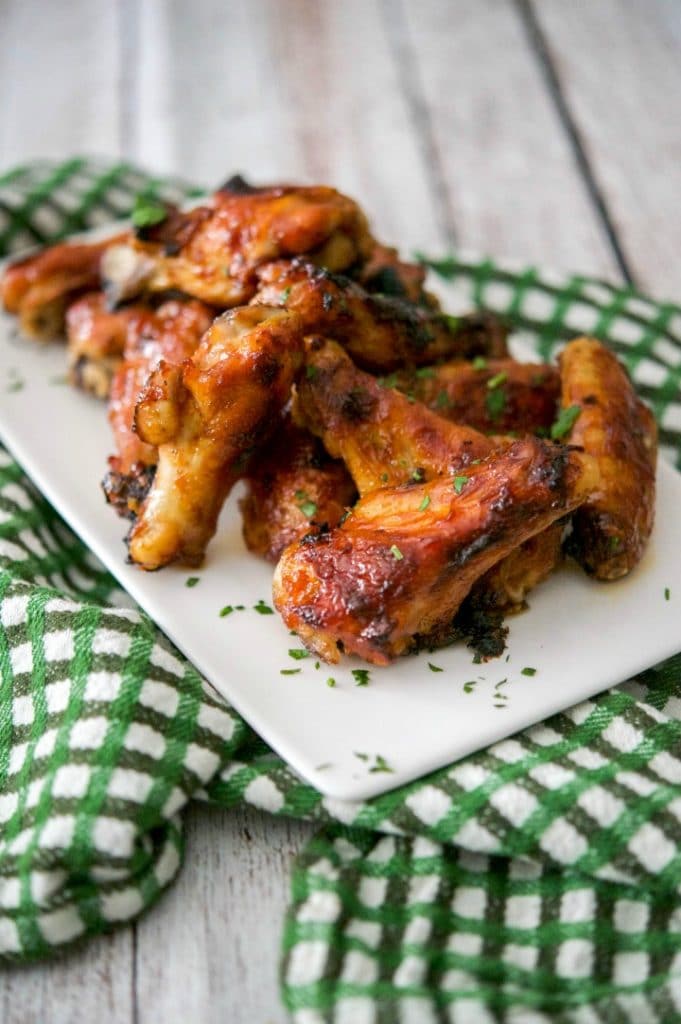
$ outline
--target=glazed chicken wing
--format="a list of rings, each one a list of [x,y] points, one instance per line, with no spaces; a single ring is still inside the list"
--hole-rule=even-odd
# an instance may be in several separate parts
[[[225,313],[214,321],[192,358],[174,366],[162,361],[147,382],[135,410],[135,428],[142,441],[158,447],[158,463],[153,483],[127,539],[131,560],[147,570],[156,569],[174,561],[196,566],[202,561],[207,543],[214,534],[221,507],[234,482],[246,470],[249,457],[264,443],[279,421],[281,410],[288,399],[294,376],[303,361],[299,319],[292,313],[268,307],[247,307]]]
[[[469,357],[480,355],[504,355],[506,351],[506,330],[499,320],[490,314],[475,314],[459,318],[450,317],[433,308],[392,296],[370,295],[358,284],[345,277],[314,266],[302,260],[273,262],[259,270],[260,287],[252,302],[283,305],[299,314],[307,333],[320,333],[341,343],[357,364],[368,370],[386,372],[404,367],[432,362],[438,358]]]
[[[246,303],[257,289],[255,270],[265,262],[304,254],[314,263],[336,270],[342,270],[364,260],[372,251],[373,243],[364,214],[354,201],[331,188],[278,186],[269,188],[217,192],[209,203],[185,212],[169,207],[165,218],[155,225],[138,231],[137,238],[109,250],[103,265],[103,275],[110,300],[116,302],[142,293],[177,289],[223,309]]]
[[[480,360],[473,362],[458,361],[398,372],[388,382],[445,418],[487,432],[533,433],[539,430],[546,431],[554,422],[560,391],[560,380],[557,368],[541,364],[522,364],[511,359]]]
[[[470,428],[450,423],[398,392],[381,384],[376,378],[357,368],[344,350],[333,341],[315,336],[306,339],[306,369],[298,384],[294,404],[294,415],[298,422],[320,437],[331,455],[344,460],[361,496],[381,487],[395,486],[410,480],[420,481],[460,469],[488,455],[497,445],[495,441]]]
[[[596,339],[583,337],[575,340],[567,345],[560,358],[563,410],[572,409],[577,416],[568,439],[596,459],[600,476],[593,492],[573,519],[573,532],[569,540],[569,551],[590,574],[604,580],[616,579],[630,572],[640,559],[653,526],[654,512],[657,430],[653,414],[636,396],[627,372],[614,355]]]
[[[385,489],[362,498],[346,521],[335,530],[309,535],[285,549],[274,575],[274,601],[288,628],[295,630],[308,648],[327,661],[338,662],[340,653],[357,654],[376,665],[386,665],[395,657],[421,645],[437,645],[451,636],[453,616],[477,579],[512,550],[585,501],[594,480],[593,463],[580,453],[528,437],[467,470],[467,482],[459,494],[449,478],[441,478],[416,486]]]
[[[7,268],[0,282],[0,298],[7,312],[18,315],[22,334],[38,340],[49,340],[63,334],[65,313],[69,303],[78,293],[96,288],[100,280],[100,266],[103,254],[110,246],[119,243],[125,236],[121,235],[98,243],[82,244],[59,244],[26,257]]]
[[[285,547],[306,534],[315,526],[334,528],[356,498],[355,486],[343,463],[330,458],[318,439],[295,425],[287,414],[283,420],[275,436],[249,473],[246,494],[240,504],[243,520],[243,533],[245,542],[250,551],[276,563]]]
[[[108,415],[117,453],[109,458],[109,469],[102,484],[107,501],[124,517],[135,517],[150,486],[158,456],[157,448],[143,441],[134,428],[135,408],[151,371],[163,360],[167,365],[178,365],[193,354],[213,319],[212,310],[196,300],[175,300],[164,301],[157,309],[139,305],[126,307],[113,314],[104,314],[104,321],[120,317],[125,326],[124,357],[114,375],[109,398]],[[86,364],[92,373],[98,365],[90,346]],[[95,305],[95,331],[100,318]]]
[[[397,249],[376,243],[367,261],[358,272],[357,279],[366,291],[406,299],[415,303],[430,305],[434,308],[439,308],[438,299],[424,290],[426,268],[421,264],[409,263],[400,259]]]

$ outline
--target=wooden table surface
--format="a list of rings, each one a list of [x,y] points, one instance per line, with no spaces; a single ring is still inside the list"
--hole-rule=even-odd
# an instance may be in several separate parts
[[[631,281],[659,298],[681,299],[681,2],[675,0],[319,0],[0,0],[0,162],[3,167],[35,157],[65,157],[76,153],[115,156],[211,186],[238,169],[259,182],[285,179],[330,182],[361,200],[379,236],[403,247],[441,253],[456,245],[522,261]],[[311,828],[262,815],[195,807],[188,813],[186,863],[180,878],[158,906],[141,920],[45,966],[5,970],[0,976],[0,1020],[6,1024],[58,1022],[279,1024],[286,1018],[278,1000],[276,978],[280,930],[292,860]]]

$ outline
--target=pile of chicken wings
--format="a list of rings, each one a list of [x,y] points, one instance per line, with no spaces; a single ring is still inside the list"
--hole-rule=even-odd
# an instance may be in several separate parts
[[[275,564],[273,601],[285,622],[318,657],[335,663],[345,651],[379,666],[420,647],[434,648],[524,606],[528,592],[559,566],[566,552],[597,580],[612,580],[629,573],[640,559],[653,525],[657,437],[653,415],[636,397],[625,369],[597,339],[581,337],[567,344],[556,366],[520,364],[509,357],[505,326],[491,313],[449,317],[424,286],[425,270],[373,239],[365,215],[354,201],[329,187],[254,187],[234,177],[207,202],[188,211],[147,201],[135,211],[132,230],[95,244],[60,244],[9,266],[0,285],[3,304],[31,339],[67,338],[70,383],[107,401],[115,448],[102,484],[107,502],[131,522],[127,540],[130,560],[146,571],[176,562],[195,567],[202,562],[225,500],[237,481],[244,480],[243,533],[248,549]]]

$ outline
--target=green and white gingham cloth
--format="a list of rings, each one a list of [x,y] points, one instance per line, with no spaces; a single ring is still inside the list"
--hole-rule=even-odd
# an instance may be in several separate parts
[[[246,803],[276,814],[317,820],[321,828],[294,865],[291,903],[283,925],[282,997],[295,1024],[402,1024],[514,1022],[518,1024],[642,1024],[681,1021],[681,655],[631,681],[422,780],[363,804],[325,798],[295,775],[210,688],[118,587],[45,501],[6,451],[0,449],[0,953],[19,962],[47,956],[71,942],[129,920],[153,903],[174,878],[182,858],[182,812],[192,798],[229,806]],[[452,259],[439,264],[439,271],[468,289],[472,304],[501,311],[546,358],[560,339],[585,330],[602,337],[623,357],[660,423],[663,452],[681,465],[681,309],[589,278],[550,279],[534,268],[517,274],[492,263]],[[124,164],[103,166],[77,159],[59,165],[33,164],[0,177],[0,246],[7,252],[28,241],[46,242],[126,212],[142,188],[173,199],[196,192],[180,182],[155,180]]]

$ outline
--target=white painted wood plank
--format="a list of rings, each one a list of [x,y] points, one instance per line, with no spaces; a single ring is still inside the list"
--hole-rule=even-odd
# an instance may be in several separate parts
[[[119,155],[121,150],[118,93],[119,60],[116,5],[103,0],[43,0],[2,0],[0,11],[0,156],[3,167],[38,157],[64,158],[77,154]]]
[[[581,0],[567,4],[558,0],[543,0],[533,6],[556,64],[563,90],[616,226],[626,256],[640,284],[655,295],[679,299],[681,295],[681,264],[678,257],[681,234],[681,131],[678,124],[681,105],[681,5],[675,0],[600,0],[599,4]]]
[[[427,187],[427,169],[399,83],[400,70],[388,45],[378,0],[286,0],[235,0],[227,6],[220,0],[188,5],[181,0],[142,0],[140,36],[143,56],[136,108],[138,117],[133,150],[143,163],[215,185],[236,169],[260,181],[285,179],[329,182],[357,197],[368,211],[378,233],[410,250],[416,246],[442,248],[445,238]]]
[[[209,1024],[283,1024],[285,1017],[278,993],[277,974],[283,918],[288,899],[292,859],[312,831],[312,826],[249,811],[194,807],[188,815],[186,861],[179,879],[157,908],[138,923],[137,962],[137,1024],[176,1024],[193,1021]]]
[[[3,1024],[92,1024],[99,1021],[109,1024],[132,1024],[134,1019],[132,977],[132,927],[127,927],[108,935],[89,940],[87,944],[44,964],[6,969],[0,972],[0,1019]]]
[[[407,28],[405,46],[413,48],[418,65],[418,78],[461,245],[494,255],[586,273],[617,274],[614,261],[583,184],[514,5],[501,0],[482,3],[477,0],[403,0]]]

